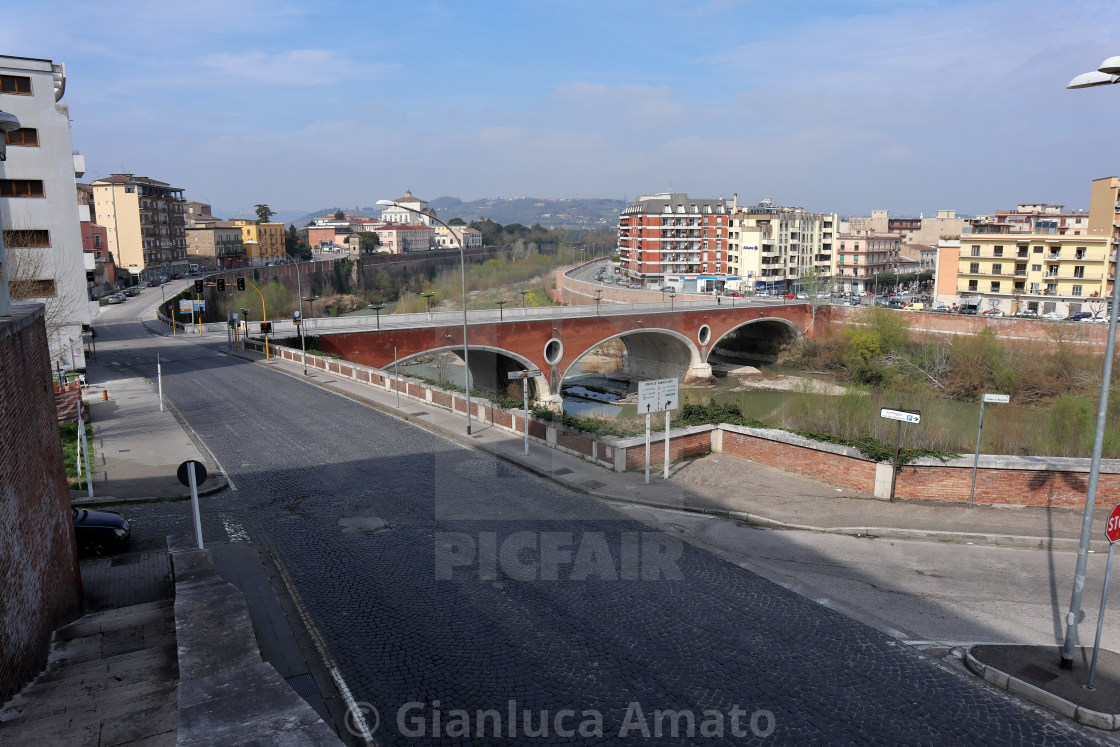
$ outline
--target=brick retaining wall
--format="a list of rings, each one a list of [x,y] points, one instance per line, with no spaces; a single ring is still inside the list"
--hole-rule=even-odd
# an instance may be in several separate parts
[[[7,518],[0,526],[0,703],[5,701],[42,670],[47,658],[52,631],[76,618],[81,612],[81,583],[57,422],[47,339],[43,319],[43,307],[38,304],[14,304],[11,316],[0,320],[0,408],[0,472],[0,514]]]

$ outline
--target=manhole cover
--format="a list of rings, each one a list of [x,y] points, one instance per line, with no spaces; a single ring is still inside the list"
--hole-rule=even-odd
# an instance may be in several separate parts
[[[602,487],[606,484],[595,480],[590,480],[582,483],[583,487],[592,490],[597,489]]]

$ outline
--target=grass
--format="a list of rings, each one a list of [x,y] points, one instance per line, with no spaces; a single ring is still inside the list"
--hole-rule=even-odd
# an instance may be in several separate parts
[[[83,459],[82,470],[82,479],[78,480],[78,440],[79,436],[77,423],[61,423],[59,427],[60,436],[63,452],[63,460],[70,489],[84,489],[86,485],[85,465]],[[92,451],[92,428],[86,423],[86,443]],[[89,461],[91,466],[96,462],[91,452]]]

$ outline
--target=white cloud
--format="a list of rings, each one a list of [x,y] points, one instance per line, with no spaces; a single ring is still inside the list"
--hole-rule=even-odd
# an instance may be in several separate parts
[[[259,50],[252,50],[236,53],[223,52],[206,55],[199,60],[200,64],[223,78],[303,87],[320,86],[328,88],[359,76],[367,78],[386,74],[392,66],[384,64],[357,63],[330,49],[298,49],[275,53],[270,53]]]

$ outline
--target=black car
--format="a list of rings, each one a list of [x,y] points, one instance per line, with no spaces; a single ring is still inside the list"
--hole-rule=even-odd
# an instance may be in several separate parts
[[[72,514],[77,545],[80,552],[99,555],[108,552],[119,552],[127,547],[131,538],[131,526],[127,519],[117,512],[109,511],[72,508]]]
[[[1093,318],[1093,313],[1086,311],[1081,311],[1069,315],[1068,320],[1073,321],[1078,321]]]
[[[124,290],[124,294],[129,297],[134,297],[138,296],[138,290],[134,287],[129,287]]]
[[[157,287],[161,285],[159,279],[154,278],[147,281],[147,287]]]

